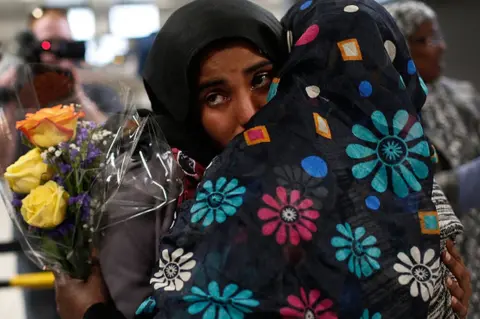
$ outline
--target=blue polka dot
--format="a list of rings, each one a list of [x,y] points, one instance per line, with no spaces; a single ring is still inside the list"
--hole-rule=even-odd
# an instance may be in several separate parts
[[[317,178],[325,177],[327,175],[327,171],[328,171],[326,162],[321,158],[317,156],[311,156],[303,159],[301,163],[302,168],[310,175]]]
[[[428,96],[429,91],[427,86],[422,78],[422,77],[419,76],[419,80],[422,88],[426,96],[427,94]]]
[[[301,5],[300,10],[304,10],[311,6],[312,2],[312,0],[309,0],[305,2]]]
[[[413,60],[409,60],[408,63],[408,65],[407,70],[408,74],[412,75],[416,73],[417,70],[415,64]]]
[[[375,196],[370,196],[366,198],[365,201],[367,207],[373,210],[378,210],[380,207],[380,200]]]
[[[368,97],[372,95],[373,89],[371,83],[368,81],[362,81],[359,86],[359,91],[361,96],[364,97]]]

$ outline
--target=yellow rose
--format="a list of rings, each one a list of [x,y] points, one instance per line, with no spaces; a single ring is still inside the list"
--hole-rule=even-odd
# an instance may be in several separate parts
[[[16,162],[8,167],[3,177],[8,181],[10,187],[14,192],[26,194],[28,193],[40,185],[42,181],[50,179],[52,174],[47,164],[44,163],[41,157],[41,153],[39,149],[35,148],[19,158]]]
[[[26,115],[26,119],[16,123],[16,128],[24,133],[31,143],[37,146],[47,148],[51,146],[55,146],[62,142],[67,142],[75,138],[78,118],[85,116],[83,112],[77,113],[73,105],[69,106],[58,105],[54,107],[42,109],[33,114],[30,113]]]
[[[53,181],[48,181],[47,183],[36,188],[26,197],[22,201],[21,213],[24,219],[29,225],[40,228],[54,228],[63,222],[65,218],[68,203],[69,195],[63,188]]]

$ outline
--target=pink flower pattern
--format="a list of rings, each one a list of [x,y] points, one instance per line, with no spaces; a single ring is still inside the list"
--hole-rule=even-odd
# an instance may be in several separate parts
[[[291,244],[297,246],[300,242],[300,240],[309,241],[312,239],[312,233],[317,231],[317,226],[313,222],[321,216],[318,211],[311,209],[313,205],[313,201],[309,199],[301,199],[299,190],[292,190],[288,195],[285,188],[281,187],[277,187],[276,191],[277,199],[267,194],[263,195],[262,200],[270,207],[262,208],[258,211],[258,216],[261,220],[266,221],[262,228],[262,235],[269,236],[276,232],[276,240],[279,245],[285,244],[288,238]]]
[[[309,292],[308,299],[304,288],[300,288],[300,298],[294,295],[288,296],[287,300],[289,304],[289,307],[280,308],[280,313],[283,319],[290,318],[319,319],[337,319],[337,315],[332,310],[333,302],[329,299],[321,299],[320,291],[316,290],[312,290]]]

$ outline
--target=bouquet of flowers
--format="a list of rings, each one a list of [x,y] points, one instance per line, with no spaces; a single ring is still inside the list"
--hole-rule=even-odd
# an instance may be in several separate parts
[[[102,126],[86,120],[79,104],[61,104],[55,106],[42,108],[26,114],[24,119],[17,121],[16,128],[28,150],[5,170],[1,198],[15,224],[22,234],[24,249],[28,256],[43,269],[65,272],[76,278],[87,278],[90,271],[92,249],[96,243],[96,234],[102,229],[158,209],[176,199],[182,190],[181,179],[176,177],[176,167],[171,152],[154,120],[150,117],[140,117],[133,107],[127,107],[125,113],[114,116]],[[148,203],[131,201],[121,204],[135,209],[122,210],[122,214],[108,209],[109,205],[118,205],[123,200],[116,195],[124,183],[131,183],[132,177],[125,179],[132,166],[136,167],[135,186],[135,190],[148,195]],[[151,174],[153,164],[162,167],[162,176]],[[163,192],[156,192],[159,188],[152,188],[151,185],[159,185]]]

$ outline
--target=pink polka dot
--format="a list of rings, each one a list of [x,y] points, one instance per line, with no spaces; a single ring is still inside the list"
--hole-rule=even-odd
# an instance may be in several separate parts
[[[304,45],[309,43],[313,41],[318,36],[319,32],[319,26],[317,25],[311,25],[303,34],[297,41],[295,45],[298,46]]]

